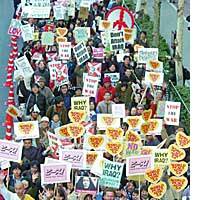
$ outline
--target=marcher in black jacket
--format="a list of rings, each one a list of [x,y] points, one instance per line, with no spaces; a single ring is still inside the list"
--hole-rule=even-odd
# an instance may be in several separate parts
[[[24,80],[20,80],[19,87],[22,94],[25,97],[26,101],[26,114],[29,115],[30,113],[30,109],[36,104],[38,107],[40,111],[40,115],[43,116],[45,115],[46,111],[46,97],[40,93],[39,89],[39,85],[37,84],[33,84],[31,90],[32,91],[27,90],[26,86],[25,85]]]

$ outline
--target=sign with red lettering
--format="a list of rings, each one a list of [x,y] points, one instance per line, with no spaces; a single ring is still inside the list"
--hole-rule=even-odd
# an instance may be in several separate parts
[[[124,28],[133,28],[134,26],[134,16],[128,9],[121,6],[117,6],[112,9],[106,14],[106,20],[107,20],[112,23],[113,23],[113,28],[117,30],[120,30]]]
[[[71,57],[71,42],[59,42],[59,57],[60,59],[69,60]]]
[[[169,125],[179,126],[179,120],[180,112],[181,104],[180,102],[176,102],[166,101],[165,108],[165,112],[164,119],[166,124]]]
[[[9,25],[8,33],[9,35],[20,36],[21,34],[21,27],[22,25],[20,20],[16,19],[12,19],[11,22],[10,27]]]
[[[98,84],[98,77],[86,76],[84,81],[84,85],[82,94],[85,96],[96,97],[96,95]]]

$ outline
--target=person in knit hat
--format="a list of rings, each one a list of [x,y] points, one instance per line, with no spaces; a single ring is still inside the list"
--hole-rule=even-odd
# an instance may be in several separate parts
[[[104,76],[103,82],[103,86],[100,87],[97,92],[97,103],[99,103],[99,102],[104,100],[104,96],[106,92],[112,93],[111,94],[111,99],[109,99],[113,101],[114,97],[115,97],[116,89],[116,88],[111,85],[111,81],[110,77],[106,76],[105,78]]]

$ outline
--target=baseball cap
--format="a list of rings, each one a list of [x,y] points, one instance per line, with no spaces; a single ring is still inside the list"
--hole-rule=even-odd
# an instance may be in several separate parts
[[[103,83],[109,83],[107,82],[111,83],[111,80],[109,76],[106,76],[105,78],[104,76]]]
[[[40,122],[49,122],[49,118],[45,116],[43,117],[42,117]]]

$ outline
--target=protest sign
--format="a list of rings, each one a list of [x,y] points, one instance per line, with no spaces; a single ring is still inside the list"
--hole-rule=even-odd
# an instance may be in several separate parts
[[[128,116],[124,118],[123,121],[126,122],[127,122],[131,129],[136,130],[140,130],[141,125],[143,122],[142,116]]]
[[[73,0],[69,0],[68,3],[68,9],[67,7],[68,12],[68,16],[70,16],[74,17],[75,15],[75,1]]]
[[[140,150],[141,150],[142,145],[141,143],[127,142],[129,141],[125,142],[124,143],[123,157],[126,158],[132,156],[136,156],[140,154]]]
[[[101,77],[101,73],[102,63],[98,63],[94,62],[90,63],[92,62],[87,62],[87,63],[86,67],[87,73],[89,76],[98,77],[100,81]],[[85,80],[84,78],[83,80]]]
[[[103,152],[101,151],[87,151],[86,154],[86,160],[85,169],[89,169],[90,170],[92,166],[98,157],[104,158],[103,157]]]
[[[96,97],[97,90],[98,86],[98,79],[99,81],[98,77],[88,76],[86,76],[84,82],[84,84],[82,94],[85,96]]]
[[[139,48],[138,51],[138,62],[141,63],[146,63],[150,60],[158,60],[158,48]]]
[[[1,170],[2,170],[10,168],[10,166],[11,166],[9,161],[1,160],[0,161],[0,166]]]
[[[23,76],[25,78],[30,78],[34,72],[26,56],[25,55],[21,57],[14,60],[14,62],[17,68]]]
[[[110,41],[110,46],[111,44],[110,49],[112,51],[124,50],[125,48],[124,36],[124,32],[122,31],[113,31],[111,32],[110,33],[110,39],[109,37]]]
[[[148,134],[153,134],[160,135],[162,130],[163,120],[161,119],[149,119],[148,121],[149,125]]]
[[[147,155],[145,156],[136,156],[128,157],[126,160],[126,176],[139,175],[145,174],[145,171],[148,169],[152,169],[154,166],[153,158],[152,155]]]
[[[42,39],[42,45],[47,45],[51,46],[54,45],[54,33],[52,32],[42,32],[41,41]]]
[[[21,115],[19,114],[22,114],[20,110],[14,106],[12,105],[8,106],[8,107],[6,111],[6,113],[7,113],[11,116],[15,118],[17,118],[17,117]]]
[[[21,34],[21,27],[22,25],[20,20],[16,19],[13,19],[12,18],[11,23],[8,29],[8,33],[9,35],[20,36]]]
[[[70,135],[67,128],[67,125],[64,125],[55,129],[54,130],[56,137],[57,135],[59,139],[71,138],[70,137]]]
[[[130,53],[118,53],[120,54],[116,54],[117,58],[117,62],[123,62],[124,60],[124,56],[130,56]]]
[[[105,146],[108,140],[109,139],[105,136],[107,135],[102,135],[96,134],[98,135],[88,134],[90,133],[84,135],[83,149],[89,150],[94,149],[96,150],[94,151],[103,151],[105,150]]]
[[[95,195],[97,193],[98,189],[98,179],[100,179],[96,177],[80,176],[76,176],[75,187],[75,192],[81,193],[85,193]]]
[[[41,173],[41,184],[46,184],[59,183],[63,183],[70,182],[71,165],[70,163],[66,163],[60,164],[62,163],[55,164],[51,163],[53,164],[42,164],[40,165]]]
[[[125,117],[125,104],[112,104],[112,114],[114,117],[123,118]]]
[[[26,139],[39,138],[39,130],[38,121],[25,121],[23,122],[14,122],[14,132],[16,136],[17,141],[18,140],[22,139]]]
[[[113,25],[112,22],[105,20],[100,20],[99,27],[99,31],[105,31],[112,30],[113,29]]]
[[[164,73],[154,72],[147,72],[146,70],[145,75],[145,83],[148,85],[153,84],[151,85],[161,86],[163,85],[164,77]]]
[[[59,57],[60,59],[69,60],[71,57],[71,42],[59,42]]]
[[[97,114],[97,126],[99,130],[105,130],[109,127],[118,128],[120,127],[120,118],[113,117],[112,114]]]
[[[111,78],[111,81],[112,85],[116,85],[117,83],[120,79],[120,74],[118,73],[105,73],[104,76],[105,78],[107,76]]]
[[[35,39],[34,38],[33,36],[34,30],[34,28],[29,25],[31,24],[25,24],[27,25],[22,25],[21,28],[23,41],[25,42],[31,40]]]
[[[65,7],[64,7],[61,5],[55,5],[57,6],[53,6],[54,16],[56,20],[64,20],[65,16],[65,11],[66,13]]]
[[[80,7],[83,7],[90,8],[91,0],[81,0]]]
[[[86,152],[83,150],[75,149],[71,150],[65,149],[60,149],[59,152],[59,160],[65,161],[72,164],[72,169],[83,169],[86,162]]]
[[[98,48],[92,47],[93,54],[93,58],[96,59],[100,59],[100,60],[104,58],[104,49],[102,48]]]
[[[169,154],[168,149],[155,149],[154,152],[154,165],[157,166],[168,166],[170,162]]]
[[[135,39],[137,38],[137,29],[136,28],[130,29],[132,28],[124,28],[124,39],[126,43],[128,43],[133,44]]]
[[[155,60],[149,60],[146,64],[146,70],[150,71],[159,72],[163,72],[163,62],[162,62]]]
[[[74,53],[77,60],[78,65],[80,65],[87,61],[90,57],[87,49],[84,43],[82,42],[79,43],[75,46],[73,48]]]
[[[79,18],[83,19],[83,20],[88,18],[89,12],[89,11],[87,7],[80,7],[79,14]]]
[[[120,183],[122,175],[123,169],[124,164],[123,163],[113,162],[109,160],[105,159],[104,158],[103,167],[103,172],[99,182],[100,185],[105,187],[118,188],[120,187]]]
[[[106,46],[109,45],[110,41],[110,32],[108,31],[104,31],[106,32],[102,32],[100,33],[101,37],[102,43],[104,46],[104,47],[108,47]]]
[[[3,160],[11,161],[15,162],[19,162],[21,161],[22,151],[23,144],[22,143],[18,143],[11,141],[4,140],[0,140],[0,159]]]
[[[48,131],[47,134],[49,142],[49,146],[55,146],[53,145],[60,146],[61,144],[61,142],[58,136]]]
[[[82,110],[86,112],[88,115],[90,111],[89,104],[89,97],[72,97],[71,100],[71,109],[76,110]]]
[[[76,43],[83,42],[81,41],[87,42],[87,41],[90,36],[90,28],[88,27],[76,27],[73,32],[74,33],[74,37],[76,41]]]
[[[43,55],[41,53],[35,52],[32,57],[32,59],[38,61],[38,60],[42,60],[43,59]]]
[[[179,102],[166,101],[165,108],[165,114],[164,116],[165,124],[170,125],[179,126],[179,119],[180,113],[181,103]]]
[[[156,116],[157,117],[163,118],[165,113],[165,101],[158,101],[157,105]]]

